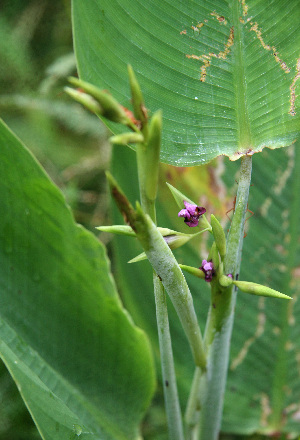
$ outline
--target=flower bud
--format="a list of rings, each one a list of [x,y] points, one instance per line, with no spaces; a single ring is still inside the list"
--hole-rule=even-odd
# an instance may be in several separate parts
[[[102,90],[91,84],[73,77],[69,78],[69,82],[76,87],[80,88],[87,94],[94,98],[100,106],[101,110],[100,114],[109,120],[120,123],[124,125],[129,125],[129,119],[121,105],[120,105],[116,99],[112,97],[109,93]]]
[[[205,278],[205,274],[201,269],[193,267],[180,264],[179,263],[180,268],[188,273],[197,277],[203,279]]]
[[[189,227],[190,226],[198,226],[198,223],[201,228],[203,228],[211,233],[212,229],[211,226],[207,220],[202,210],[205,208],[197,207],[197,205],[190,199],[170,184],[168,182],[167,184],[177,204],[180,208],[187,205],[193,206],[198,208],[198,212],[201,214],[198,217],[198,222],[194,221],[195,222],[189,220],[185,215],[185,218],[187,218],[186,224],[190,223]],[[185,214],[186,214],[182,208],[180,212],[180,213]],[[187,211],[187,208],[184,210]]]
[[[212,213],[211,215],[211,219],[212,233],[213,233],[216,245],[222,260],[223,260],[226,254],[226,239],[224,231],[221,225],[214,215]]]
[[[135,233],[130,226],[124,225],[113,225],[109,226],[102,226],[96,227],[96,229],[102,232],[106,232],[113,233],[120,235],[123,235],[135,237],[136,235]]]
[[[97,101],[91,96],[85,93],[75,89],[69,87],[65,87],[64,89],[66,93],[70,96],[76,101],[83,105],[85,107],[92,112],[96,114],[102,114],[103,111],[101,107]]]
[[[282,293],[265,286],[258,284],[250,282],[242,281],[232,281],[232,283],[238,287],[241,291],[254,295],[270,297],[289,299],[293,299],[292,298]]]
[[[109,139],[112,144],[126,145],[130,143],[140,143],[144,142],[144,138],[142,134],[140,133],[131,132],[127,132],[125,133],[113,136]]]
[[[223,275],[220,276],[219,281],[220,285],[223,287],[229,287],[233,282],[232,277],[227,276],[223,274]]]
[[[214,264],[212,261],[202,260],[202,264],[200,268],[199,269],[204,272],[206,282],[211,282],[215,273],[215,269]]]
[[[132,102],[135,117],[140,121],[141,121],[142,127],[143,128],[147,122],[148,118],[147,115],[147,111],[144,103],[144,99],[138,82],[132,67],[131,65],[128,65],[128,70],[130,86],[131,90]]]
[[[203,207],[197,206],[198,205],[191,204],[186,201],[184,201],[184,203],[185,209],[180,210],[178,214],[179,217],[184,217],[184,222],[190,227],[194,227],[198,226],[199,222],[199,220],[206,211],[207,210]]]

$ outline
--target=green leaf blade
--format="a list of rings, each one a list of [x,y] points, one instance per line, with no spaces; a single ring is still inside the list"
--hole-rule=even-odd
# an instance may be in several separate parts
[[[205,164],[215,157],[224,154],[235,160],[243,154],[252,154],[261,150],[265,147],[274,148],[290,145],[299,135],[299,98],[294,100],[295,114],[291,116],[291,86],[296,91],[299,86],[297,65],[299,57],[298,44],[300,32],[298,2],[294,0],[287,3],[281,0],[272,3],[271,11],[264,1],[247,1],[248,13],[243,15],[243,2],[217,0],[212,7],[203,1],[170,3],[166,0],[149,3],[143,0],[133,3],[128,0],[122,3],[94,0],[87,5],[77,0],[73,0],[73,21],[76,56],[81,77],[97,85],[110,90],[125,106],[129,105],[129,89],[126,67],[128,63],[132,64],[145,98],[146,106],[153,111],[163,108],[164,124],[161,161],[179,166]],[[234,30],[233,44],[229,45],[232,27]],[[257,31],[251,30],[257,22]],[[205,59],[210,65],[205,67]]]
[[[1,323],[0,331],[1,355],[15,380],[43,438],[61,440],[74,433],[74,440],[78,435],[78,425],[83,427],[82,435],[98,439],[129,439],[138,437],[140,421],[150,401],[154,386],[153,362],[148,340],[143,332],[133,325],[131,318],[123,308],[117,293],[104,247],[87,231],[75,223],[63,197],[30,154],[1,122],[0,129],[1,157],[1,205],[0,236],[2,252],[0,253]]]

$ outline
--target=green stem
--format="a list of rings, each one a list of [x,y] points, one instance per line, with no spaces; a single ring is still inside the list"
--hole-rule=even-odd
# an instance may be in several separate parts
[[[243,156],[241,159],[241,164],[238,188],[233,219],[232,220],[227,241],[227,252],[225,262],[225,273],[239,274],[238,273],[240,266],[241,255],[244,235],[245,219],[248,206],[248,199],[251,180],[252,162],[252,156]]]
[[[161,362],[165,407],[167,418],[169,436],[170,440],[184,440],[182,418],[178,394],[170,331],[166,298],[165,291],[161,281],[154,271],[153,277],[154,291],[156,310],[156,314]],[[141,144],[137,146],[137,156],[138,174],[141,204],[145,213],[149,215],[153,222],[156,223],[156,210],[155,205],[158,173],[159,150],[157,146]],[[155,149],[154,154],[149,158],[149,148]],[[149,169],[149,159],[150,159],[152,167]],[[149,176],[149,172],[151,172],[156,175]],[[155,138],[160,138],[159,133]],[[155,137],[152,133],[151,138]]]
[[[147,257],[152,266],[168,293],[178,315],[190,345],[194,358],[195,365],[205,369],[206,367],[206,359],[201,332],[198,322],[193,303],[193,299],[184,276],[172,252],[154,223],[149,216],[145,214],[138,203],[135,211],[111,174],[107,171],[106,175],[110,185],[111,194],[115,200],[120,211],[135,232],[137,237],[145,251]]]
[[[166,295],[161,282],[155,273],[153,278],[154,284],[154,289],[156,308],[157,325],[158,329],[160,351],[163,382],[164,398],[168,424],[169,436],[170,440],[184,440],[181,412],[178,395],[172,349],[168,315],[167,308]]]
[[[147,213],[156,224],[155,199],[150,199],[147,194],[147,184],[146,184],[148,176],[147,153],[147,146],[144,144],[139,144],[136,148],[137,159],[138,173],[139,186],[140,194],[141,205],[145,213]]]
[[[136,217],[133,221],[132,227],[135,228],[137,237],[141,243],[148,258],[154,270],[161,280],[173,304],[185,332],[191,348],[194,359],[195,365],[205,369],[206,367],[206,359],[201,332],[199,326],[193,303],[193,299],[184,276],[171,250],[158,230],[149,217],[144,214],[142,210],[138,207]]]
[[[236,299],[236,289],[231,286],[226,289],[221,289],[217,281],[212,283],[211,302],[205,334],[204,341],[207,357],[207,371],[203,373],[200,382],[200,394],[201,407],[199,429],[199,438],[202,440],[216,440],[219,434],[221,423],[223,404],[227,374],[231,336],[234,318],[234,311]],[[240,176],[239,181],[234,215],[232,221],[227,241],[227,252],[224,263],[226,274],[231,273],[236,279],[239,271],[244,232],[245,216],[246,215],[251,175],[252,162],[250,156],[244,156],[241,160]]]
[[[190,392],[186,410],[185,414],[186,436],[186,440],[198,440],[199,420],[199,416],[201,408],[200,395],[200,386],[201,382],[202,370],[198,367],[196,367]]]

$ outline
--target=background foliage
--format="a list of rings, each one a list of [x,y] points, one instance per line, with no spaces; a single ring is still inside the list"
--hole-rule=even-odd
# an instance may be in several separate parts
[[[129,62],[137,73],[149,107],[153,111],[161,107],[164,115],[164,128],[161,161],[178,166],[202,165],[221,154],[237,159],[242,153],[259,151],[266,146],[273,148],[290,145],[299,132],[300,117],[295,108],[300,99],[292,95],[299,73],[299,63],[300,14],[298,0],[275,0],[267,8],[264,0],[228,0],[171,2],[166,0],[148,2],[144,0],[131,1],[103,0],[91,0],[87,3],[73,0],[73,16],[74,42],[79,72],[82,78],[109,90],[128,107],[129,101],[126,67]]]
[[[0,29],[1,40],[0,97],[1,116],[35,154],[55,182],[62,190],[78,221],[94,232],[94,226],[110,223],[107,194],[103,171],[109,166],[110,153],[106,138],[107,130],[99,121],[63,96],[62,89],[67,75],[75,73],[75,63],[73,54],[69,3],[57,1],[29,2],[15,1],[3,1]],[[230,433],[241,434],[243,439],[257,430],[269,429],[270,420],[269,410],[274,398],[281,398],[283,412],[280,416],[286,432],[299,433],[300,396],[299,365],[299,302],[295,301],[292,307],[272,300],[262,300],[241,295],[238,300],[230,371],[226,397],[223,430]],[[245,240],[241,278],[249,280],[255,276],[257,282],[264,283],[295,297],[299,294],[299,271],[300,263],[298,205],[300,162],[298,150],[295,146],[284,150],[266,151],[253,157],[253,186],[250,193],[249,207],[256,215],[246,223],[247,236]],[[177,218],[177,209],[163,184],[166,180],[205,206],[226,224],[226,211],[232,208],[236,185],[234,178],[238,165],[221,158],[204,167],[188,169],[162,166],[159,217],[160,225],[183,230],[183,225]],[[146,262],[128,266],[127,261],[141,251],[135,243],[126,238],[117,238],[112,241],[108,234],[101,234],[100,239],[108,244],[120,293],[135,322],[149,333],[157,360],[158,353],[150,270]],[[39,437],[15,387],[3,366],[0,385],[1,405],[0,438],[12,440]],[[173,342],[183,406],[185,402],[192,371],[192,363],[174,313],[170,305]],[[111,167],[134,202],[137,188],[132,177],[135,173],[134,154],[126,150],[115,150]],[[145,439],[166,439],[160,387],[143,426]],[[205,237],[177,251],[176,255],[180,261],[197,266],[209,247]],[[188,277],[200,319],[203,323],[208,303],[207,291],[201,284],[201,295],[197,281]],[[284,391],[279,395],[275,393],[278,387]]]

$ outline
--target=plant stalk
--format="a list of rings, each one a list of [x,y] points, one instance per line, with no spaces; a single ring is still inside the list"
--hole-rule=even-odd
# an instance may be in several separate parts
[[[147,187],[146,183],[148,178],[147,153],[147,147],[145,144],[137,145],[136,151],[138,172],[139,188],[141,205],[145,213],[149,215],[155,224],[156,222],[156,215],[155,202],[155,198],[150,199],[147,193]]]
[[[168,426],[169,436],[170,440],[184,440],[182,418],[178,395],[175,371],[171,340],[167,307],[166,296],[163,286],[157,275],[154,273],[153,279],[156,308],[156,313],[161,361],[163,383],[164,397]]]
[[[231,336],[234,318],[234,311],[236,299],[236,293],[237,289],[233,286],[223,289],[216,280],[212,285],[211,303],[205,332],[204,341],[207,358],[207,369],[201,374],[199,389],[199,397],[201,406],[198,439],[202,440],[217,440],[220,431],[224,397],[228,366]],[[238,278],[244,234],[244,229],[251,178],[252,160],[251,156],[242,156],[241,161],[240,174],[234,214],[227,240],[227,251],[224,263],[225,270],[225,274],[232,274],[235,279]]]
[[[153,276],[154,293],[155,299],[157,325],[159,341],[160,357],[162,373],[165,408],[167,419],[168,431],[170,440],[184,440],[182,417],[177,387],[176,377],[168,315],[166,296],[163,284],[154,271]],[[158,176],[158,164],[154,168],[157,174],[151,176],[153,180],[152,191],[147,190],[150,178],[148,174],[150,170],[147,166],[147,146],[143,145],[137,146],[137,158],[139,185],[141,202],[142,207],[145,213],[149,215],[153,222],[156,223],[156,210],[155,205]],[[158,162],[160,154],[156,154]],[[149,198],[149,192],[154,194]]]
[[[202,375],[202,370],[198,367],[196,367],[195,370],[192,384],[188,401],[184,419],[186,428],[186,440],[197,440],[198,438],[199,424],[199,420],[201,407],[200,396],[201,394],[200,387]]]

